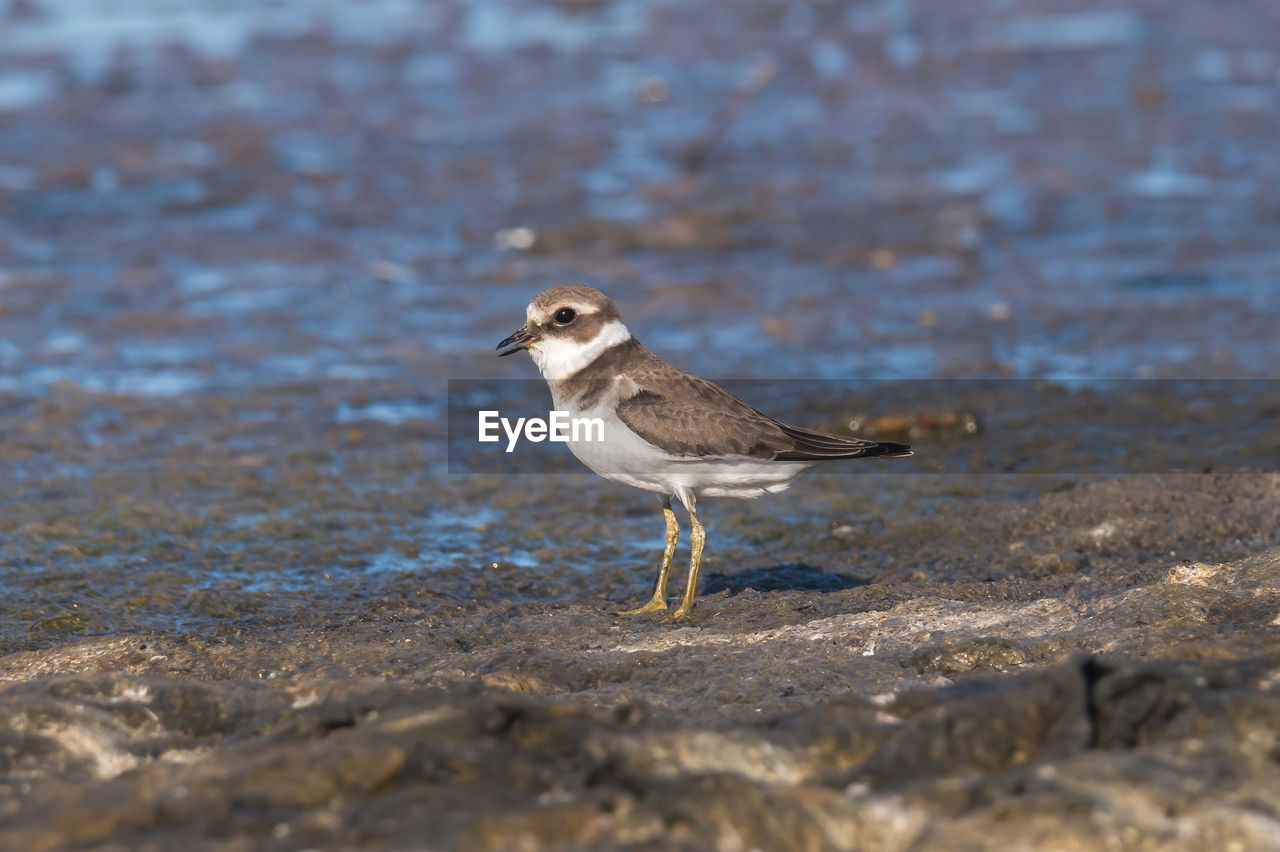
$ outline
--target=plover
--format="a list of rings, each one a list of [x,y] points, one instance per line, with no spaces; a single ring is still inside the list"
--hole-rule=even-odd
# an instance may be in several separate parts
[[[652,597],[647,604],[620,614],[665,611],[667,581],[679,530],[671,502],[673,496],[687,509],[692,527],[690,567],[683,599],[673,617],[685,617],[693,607],[705,532],[695,509],[699,496],[753,498],[785,490],[796,477],[823,462],[855,458],[911,456],[909,446],[834,435],[791,426],[774,420],[713,383],[661,360],[630,334],[613,302],[597,289],[569,284],[541,291],[528,306],[524,325],[498,345],[499,357],[527,349],[550,388],[555,407],[575,417],[599,418],[604,422],[603,440],[569,440],[570,449],[586,466],[604,478],[659,494],[666,523],[665,548]]]

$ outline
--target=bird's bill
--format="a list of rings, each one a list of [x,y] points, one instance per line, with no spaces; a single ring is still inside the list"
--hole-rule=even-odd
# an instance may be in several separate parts
[[[498,357],[503,357],[527,349],[538,340],[538,336],[531,332],[526,324],[498,344],[496,349],[501,350],[508,346],[512,347],[500,352]]]

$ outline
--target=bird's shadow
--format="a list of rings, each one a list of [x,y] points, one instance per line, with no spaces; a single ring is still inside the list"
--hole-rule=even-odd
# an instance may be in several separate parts
[[[703,594],[712,594],[722,591],[737,594],[748,589],[764,592],[789,590],[793,591],[832,592],[868,585],[870,581],[851,575],[828,573],[819,567],[803,563],[791,563],[745,570],[729,574],[714,572],[706,574]]]

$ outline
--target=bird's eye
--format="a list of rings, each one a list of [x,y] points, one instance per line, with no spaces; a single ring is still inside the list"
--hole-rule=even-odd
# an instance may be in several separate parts
[[[560,325],[566,325],[572,322],[577,316],[576,312],[571,308],[565,307],[557,311],[554,317],[556,323]]]

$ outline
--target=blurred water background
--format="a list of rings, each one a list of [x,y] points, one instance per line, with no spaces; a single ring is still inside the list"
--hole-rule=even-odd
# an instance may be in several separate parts
[[[1280,168],[1276,156],[1280,65],[1274,41],[1280,10],[1261,1],[1232,16],[1210,3],[1117,2],[1098,6],[1009,0],[959,4],[902,0],[683,4],[634,0],[204,2],[197,0],[7,0],[0,13],[0,390],[35,395],[60,382],[96,391],[160,397],[311,379],[401,379],[438,394],[445,376],[490,375],[490,347],[515,324],[533,292],[559,282],[589,282],[611,293],[649,346],[705,374],[797,377],[1222,377],[1275,375],[1280,311]],[[407,416],[397,402],[374,416]],[[716,111],[733,119],[717,136]]]

